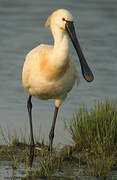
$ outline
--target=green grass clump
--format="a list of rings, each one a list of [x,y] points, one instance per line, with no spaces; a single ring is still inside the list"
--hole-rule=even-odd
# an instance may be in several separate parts
[[[113,103],[106,100],[105,103],[98,103],[89,113],[88,110],[85,108],[81,108],[79,112],[75,115],[74,116],[72,120],[71,120],[68,129],[69,127],[69,132],[71,133],[73,141],[74,141],[79,150],[87,149],[91,151],[95,150],[95,153],[100,153],[103,151],[111,151],[117,142],[117,105],[116,105]]]
[[[87,157],[86,159],[88,167],[90,167],[90,175],[101,176],[106,176],[107,174],[107,170],[111,169],[113,167],[115,158],[112,157],[114,156],[117,146],[117,105],[112,102],[110,102],[107,99],[104,103],[100,102],[98,102],[96,106],[89,112],[88,112],[87,108],[81,108],[79,112],[75,114],[73,118],[67,126],[68,129],[70,133],[75,144],[75,150],[84,152],[84,156]],[[102,167],[99,165],[102,164]],[[87,156],[88,153],[88,158]]]
[[[27,172],[27,177],[35,177],[42,178],[46,179],[44,178],[54,179],[53,173],[58,171],[60,169],[62,162],[61,158],[59,157],[57,152],[55,152],[54,155],[50,156],[48,153],[44,153],[46,154],[42,157],[44,158],[40,158],[39,164],[38,166],[34,166],[37,168],[31,171]]]
[[[45,177],[52,178],[52,176],[53,172],[58,170],[60,167],[61,161],[62,160],[56,157],[51,156],[53,157],[48,157],[44,160],[43,160],[40,162],[41,166],[40,170],[39,171],[40,176]]]
[[[103,154],[100,156],[93,156],[90,158],[87,157],[87,169],[85,171],[85,175],[91,176],[95,176],[103,178],[108,177],[110,174],[111,169],[113,166],[115,162],[114,160],[115,156],[114,158],[113,154],[108,156],[106,156]]]

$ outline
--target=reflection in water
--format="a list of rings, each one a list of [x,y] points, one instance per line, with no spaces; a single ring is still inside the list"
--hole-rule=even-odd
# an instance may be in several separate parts
[[[6,162],[0,162],[0,179],[3,180],[21,180],[25,179],[27,171],[24,169],[24,165],[22,164],[21,163],[17,169],[13,169],[12,166],[12,162],[8,161],[4,161]],[[78,173],[79,171],[81,175],[82,169],[74,168],[72,169],[63,169],[63,171],[52,174],[57,177],[68,179],[73,179],[74,176],[79,174]],[[86,176],[79,176],[79,179],[82,180],[99,180],[99,178]],[[112,171],[111,176],[110,174],[109,180],[117,180],[117,173],[116,171]],[[48,178],[35,178],[35,180],[37,179],[38,180],[43,180]],[[35,162],[35,167],[40,165],[36,163]],[[28,180],[30,179],[30,180],[33,178],[29,177],[28,176]],[[28,171],[30,172],[30,168]],[[33,168],[32,170],[34,170]]]
[[[82,104],[86,104],[90,108],[94,105],[95,101],[105,99],[106,96],[116,101],[116,93],[117,85],[116,81],[117,73],[117,63],[116,59],[117,53],[116,49],[117,45],[117,25],[116,21],[117,17],[117,12],[116,10],[117,0],[99,0],[98,3],[92,0],[79,1],[73,0],[69,2],[65,0],[61,1],[61,2],[53,0],[46,2],[39,0],[32,1],[30,0],[22,0],[18,1],[12,0],[1,0],[0,5],[0,58],[0,81],[1,85],[0,96],[0,105],[1,125],[16,128],[24,126],[24,122],[28,123],[28,117],[26,108],[27,94],[22,87],[21,80],[21,73],[24,60],[26,54],[29,51],[40,43],[48,44],[52,44],[52,37],[48,30],[44,26],[45,21],[49,14],[56,9],[61,8],[67,8],[73,15],[78,36],[84,53],[89,65],[93,71],[95,76],[95,80],[93,83],[89,84],[83,80],[80,70],[80,66],[75,62],[81,77],[81,82],[79,87],[75,86],[67,99],[62,106],[58,115],[55,138],[55,142],[70,143],[71,140],[68,134],[64,129],[63,121],[71,118],[73,112],[75,112]],[[33,111],[34,117],[33,121],[35,128],[40,129],[41,126],[41,133],[47,139],[51,126],[54,107],[52,101],[40,101],[34,98],[33,99]],[[76,60],[77,56],[71,45],[71,53]]]

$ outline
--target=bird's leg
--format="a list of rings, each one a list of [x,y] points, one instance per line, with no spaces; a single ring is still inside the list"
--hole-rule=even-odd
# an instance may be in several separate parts
[[[49,135],[49,139],[50,141],[49,146],[50,154],[52,154],[52,146],[53,142],[54,134],[55,125],[58,112],[58,109],[60,108],[56,107],[55,108],[54,115],[52,124],[51,129]]]
[[[29,98],[27,102],[27,107],[29,116],[30,130],[30,137],[31,135],[30,139],[31,137],[30,142],[30,153],[29,162],[29,166],[32,167],[32,165],[34,157],[34,141],[33,132],[32,119],[32,106],[31,97],[33,97],[29,95]]]

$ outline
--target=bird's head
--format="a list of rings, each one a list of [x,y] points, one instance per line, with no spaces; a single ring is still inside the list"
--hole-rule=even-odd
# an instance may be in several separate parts
[[[80,61],[83,77],[84,75],[85,80],[89,82],[93,81],[94,77],[93,74],[90,69],[86,61],[79,44],[78,40],[76,36],[73,20],[73,18],[71,14],[68,10],[63,9],[59,9],[55,11],[48,17],[48,18],[45,24],[46,27],[50,27],[52,30],[54,26],[55,27],[57,28],[55,29],[67,33],[69,36],[78,55]]]
[[[50,28],[54,26],[58,27],[60,30],[65,31],[66,31],[66,22],[69,21],[73,21],[73,18],[71,14],[68,10],[63,9],[59,9],[59,10],[54,11],[48,18],[45,24],[46,27],[49,27],[50,25]]]

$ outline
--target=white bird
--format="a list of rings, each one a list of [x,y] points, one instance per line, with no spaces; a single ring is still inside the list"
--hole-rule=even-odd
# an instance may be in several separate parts
[[[49,16],[46,22],[45,26],[50,27],[54,40],[54,45],[46,45],[42,44],[38,46],[33,49],[27,54],[26,59],[24,63],[22,75],[22,82],[24,87],[29,93],[29,98],[27,104],[29,116],[30,123],[31,141],[30,148],[31,146],[30,157],[30,165],[32,166],[33,159],[34,153],[34,143],[32,123],[32,114],[31,112],[32,108],[31,97],[34,96],[40,99],[44,100],[51,99],[55,99],[55,110],[52,125],[49,136],[50,142],[50,152],[52,152],[52,146],[53,142],[55,125],[58,112],[60,106],[67,96],[68,93],[72,88],[77,80],[79,84],[79,75],[75,66],[69,54],[69,41],[68,34],[75,48],[79,58],[83,75],[86,80],[90,83],[94,78],[92,72],[87,64],[82,52],[76,36],[73,22],[73,18],[71,14],[68,10],[62,9],[58,9]]]

